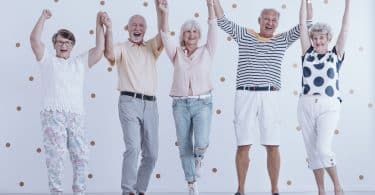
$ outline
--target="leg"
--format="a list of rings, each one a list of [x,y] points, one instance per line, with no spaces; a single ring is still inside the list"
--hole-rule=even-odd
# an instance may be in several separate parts
[[[342,189],[339,181],[337,172],[336,167],[337,166],[332,166],[334,167],[330,167],[326,168],[326,170],[328,173],[332,181],[333,182],[335,195],[341,195],[343,194],[343,190]]]
[[[238,146],[236,156],[236,166],[238,183],[238,187],[237,192],[239,192],[242,194],[240,195],[245,194],[245,185],[246,177],[250,161],[249,156],[250,145],[245,145],[241,146]]]
[[[62,185],[64,162],[64,157],[66,153],[67,133],[65,129],[65,117],[63,113],[58,112],[46,111],[41,111],[41,119],[43,135],[44,146],[46,155],[46,162],[48,173],[49,186],[51,194],[56,195],[60,195],[63,191]]]
[[[278,193],[278,182],[280,167],[280,159],[279,146],[275,146],[267,145],[266,147],[265,145],[267,152],[267,167],[269,176],[271,183],[271,192],[274,193]]]
[[[193,112],[192,122],[194,137],[194,149],[195,167],[195,171],[196,177],[199,177],[200,175],[201,162],[204,157],[204,155],[209,145],[209,137],[211,124],[212,112],[212,100],[211,98],[207,98],[205,99],[200,99],[196,101],[197,105],[194,105]]]
[[[319,195],[325,195],[324,178],[324,169],[322,168],[318,169],[313,170],[313,171],[315,178],[318,188]]]
[[[86,173],[88,162],[88,150],[87,143],[85,137],[84,127],[83,116],[77,114],[67,113],[67,118],[69,122],[69,128],[67,128],[68,132],[68,148],[70,155],[70,159],[72,163],[73,171],[73,185],[72,187],[74,195],[83,195],[86,189]]]
[[[136,193],[137,170],[138,162],[138,158],[140,150],[140,127],[141,129],[139,117],[140,107],[138,103],[137,99],[127,96],[120,96],[119,103],[119,116],[123,132],[123,134],[126,150],[123,155],[122,174],[121,187],[124,195],[128,195],[130,193]]]
[[[141,143],[142,157],[140,166],[138,171],[137,184],[136,190],[143,193],[146,192],[152,172],[153,172],[158,155],[158,149],[159,143],[158,145],[159,136],[158,138],[159,117],[158,112],[157,105],[156,101],[143,101],[145,106],[143,116],[143,125],[141,131]]]
[[[177,139],[179,152],[183,170],[185,175],[185,180],[189,183],[195,183],[195,172],[193,150],[192,132],[191,125],[190,113],[188,104],[186,104],[186,100],[173,100],[173,114],[175,122]]]

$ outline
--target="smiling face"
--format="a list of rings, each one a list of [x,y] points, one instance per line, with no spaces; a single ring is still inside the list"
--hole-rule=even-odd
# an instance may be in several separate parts
[[[132,42],[139,43],[143,42],[144,35],[146,31],[146,23],[145,18],[139,15],[135,15],[130,18],[128,25],[129,38]]]
[[[332,38],[332,34],[330,26],[326,25],[328,24],[319,23],[315,23],[311,28],[309,34],[311,40],[312,46],[317,53],[324,54],[328,51],[328,47],[330,42]]]
[[[52,38],[52,41],[54,45],[54,48],[56,52],[56,57],[65,59],[69,58],[72,50],[75,44],[75,38],[73,34],[68,30],[64,29],[60,29],[57,33],[56,32]]]
[[[279,14],[276,10],[272,9],[264,9],[261,13],[260,17],[258,18],[258,22],[260,26],[260,36],[267,38],[271,38],[276,30],[277,26],[278,28],[279,18]]]
[[[193,20],[188,20],[190,21],[187,21],[182,25],[180,35],[180,45],[183,46],[197,46],[201,36],[201,32],[200,27],[197,21]]]

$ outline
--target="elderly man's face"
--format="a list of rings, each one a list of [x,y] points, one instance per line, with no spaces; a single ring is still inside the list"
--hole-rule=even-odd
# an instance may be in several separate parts
[[[141,16],[136,15],[131,18],[128,24],[128,28],[129,36],[130,40],[134,42],[139,43],[143,41],[144,35],[146,31],[146,24],[145,19]]]
[[[271,38],[276,30],[277,26],[278,28],[279,17],[277,12],[272,10],[266,10],[262,12],[261,15],[258,20],[260,27],[260,35],[263,37],[267,38]]]

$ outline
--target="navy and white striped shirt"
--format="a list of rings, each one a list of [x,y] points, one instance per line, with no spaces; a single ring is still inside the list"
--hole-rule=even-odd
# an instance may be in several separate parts
[[[228,20],[225,16],[218,19],[218,26],[231,36],[237,43],[239,48],[238,49],[239,53],[238,62],[236,83],[237,87],[244,86],[273,86],[279,89],[281,88],[281,63],[287,48],[300,37],[300,30],[298,25],[286,32],[277,35],[269,39],[266,39],[260,36],[254,31],[238,25],[232,21]]]

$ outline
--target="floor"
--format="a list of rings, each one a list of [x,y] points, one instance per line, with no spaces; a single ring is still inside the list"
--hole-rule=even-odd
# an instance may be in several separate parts
[[[180,193],[182,192],[177,193],[169,192],[170,193],[160,192],[156,192],[154,193],[147,193],[147,195],[186,195],[189,193]],[[317,192],[295,192],[293,193],[279,193],[282,195],[317,195]],[[375,195],[375,192],[345,192],[345,195]],[[232,195],[235,193],[200,193],[200,195]],[[89,193],[85,195],[120,195],[120,193]],[[49,195],[47,194],[22,194],[4,193],[0,193],[0,195]],[[255,192],[251,193],[247,193],[247,195],[269,195],[269,193],[262,193]],[[330,192],[325,195],[332,195],[334,194]],[[65,194],[63,195],[72,195],[69,193]]]

